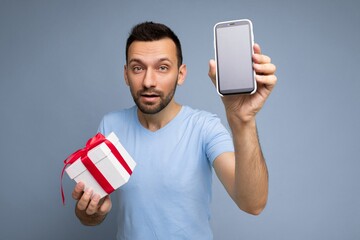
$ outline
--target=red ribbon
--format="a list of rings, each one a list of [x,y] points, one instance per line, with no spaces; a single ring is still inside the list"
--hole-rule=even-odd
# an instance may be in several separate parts
[[[99,170],[93,162],[89,159],[87,155],[88,151],[89,151],[104,142],[109,148],[113,154],[120,163],[129,174],[130,175],[132,174],[132,170],[123,158],[115,146],[107,139],[100,133],[98,133],[93,137],[88,140],[85,147],[76,151],[67,158],[64,162],[64,166],[62,170],[61,177],[61,191],[62,201],[65,205],[65,198],[63,189],[62,182],[63,175],[67,165],[70,165],[80,158],[82,162],[87,169],[94,178],[104,190],[107,194],[113,193],[114,189],[104,176]]]

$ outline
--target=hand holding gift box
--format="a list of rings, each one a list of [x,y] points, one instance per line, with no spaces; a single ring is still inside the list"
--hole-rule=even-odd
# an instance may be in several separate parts
[[[101,198],[111,193],[128,181],[136,165],[136,164],[130,155],[121,144],[115,133],[111,132],[106,138],[101,134],[99,133],[89,140],[84,148],[77,151],[68,157],[64,162],[65,165],[63,169],[62,176],[65,170],[70,178],[75,180],[77,182],[83,182],[85,185],[85,190],[89,188],[93,189],[93,193],[99,194]],[[62,187],[61,188],[62,198],[64,204],[64,195]],[[66,168],[67,165],[71,165],[70,166]]]

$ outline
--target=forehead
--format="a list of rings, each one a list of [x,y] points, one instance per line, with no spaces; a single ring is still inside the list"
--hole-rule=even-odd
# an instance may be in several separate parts
[[[129,46],[128,53],[128,58],[127,60],[129,61],[134,58],[138,59],[147,60],[152,60],[162,58],[167,58],[173,61],[177,61],[176,49],[176,45],[175,44],[171,39],[167,38],[163,39],[154,41],[135,41]]]

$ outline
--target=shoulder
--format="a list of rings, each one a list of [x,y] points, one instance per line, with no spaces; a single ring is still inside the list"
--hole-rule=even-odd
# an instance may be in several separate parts
[[[134,117],[134,113],[136,112],[136,108],[135,106],[130,108],[116,111],[113,111],[106,114],[102,119],[99,126],[98,131],[106,135],[113,131],[122,131],[124,127],[129,126],[129,124],[134,124],[135,121],[133,121]]]
[[[220,118],[215,114],[207,111],[196,109],[194,109],[188,106],[184,106],[183,116],[184,116],[183,120],[186,124],[188,128],[197,129],[203,133],[201,134],[216,132],[220,129],[223,130],[224,128],[223,124],[221,122]]]
[[[104,121],[112,121],[125,120],[133,116],[134,111],[136,111],[136,107],[134,105],[133,107],[119,110],[110,112],[104,115],[103,120]]]
[[[194,109],[188,106],[183,106],[184,108],[184,114],[185,118],[190,119],[197,122],[197,121],[204,122],[216,119],[219,119],[217,115],[204,110]]]

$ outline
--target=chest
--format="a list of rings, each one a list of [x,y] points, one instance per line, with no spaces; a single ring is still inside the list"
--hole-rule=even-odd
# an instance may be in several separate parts
[[[137,166],[129,182],[124,186],[124,190],[129,189],[152,189],[155,195],[158,192],[171,192],[174,194],[182,194],[192,190],[192,186],[200,186],[207,185],[212,173],[211,167],[204,151],[204,145],[201,131],[184,127],[170,133],[151,134],[142,132],[135,129],[128,131],[126,139],[120,140],[125,144],[128,151],[137,163]]]

